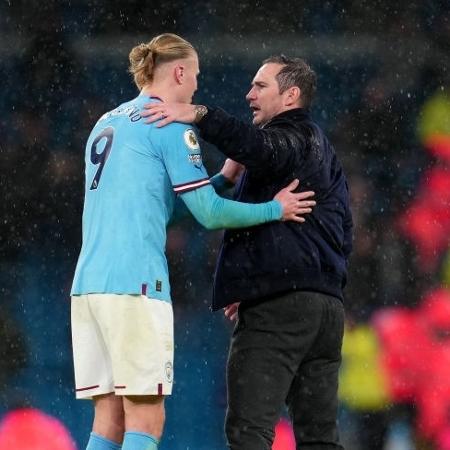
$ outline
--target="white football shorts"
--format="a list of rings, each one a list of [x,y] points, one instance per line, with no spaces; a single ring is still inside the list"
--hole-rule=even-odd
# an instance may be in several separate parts
[[[88,294],[72,296],[71,307],[72,338],[74,361],[76,393],[77,398],[90,398],[94,396],[113,392],[117,395],[170,395],[172,391],[174,339],[173,334],[173,312],[171,303],[149,298],[143,295]]]

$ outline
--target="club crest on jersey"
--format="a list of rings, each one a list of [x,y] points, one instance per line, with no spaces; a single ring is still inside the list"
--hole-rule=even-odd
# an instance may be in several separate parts
[[[188,159],[196,168],[200,168],[202,165],[202,158],[198,141],[194,131],[191,129],[189,129],[184,132],[184,140],[189,152]]]
[[[194,131],[191,129],[187,129],[184,133],[184,140],[186,144],[190,150],[199,150],[200,148],[197,138]]]

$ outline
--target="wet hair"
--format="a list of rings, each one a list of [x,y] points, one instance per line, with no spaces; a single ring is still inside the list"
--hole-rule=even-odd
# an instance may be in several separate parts
[[[284,92],[291,87],[296,86],[300,88],[301,92],[301,100],[303,108],[309,108],[313,99],[317,86],[317,78],[316,74],[310,66],[302,58],[290,58],[283,55],[273,56],[263,61],[263,64],[272,63],[279,64],[283,66],[276,77],[279,87],[280,94]]]
[[[134,47],[129,54],[129,62],[130,60],[129,72],[133,75],[135,83],[140,90],[146,84],[153,80],[155,69],[162,64],[179,59],[189,58],[196,54],[194,47],[186,40],[175,34],[166,33],[155,37],[149,43],[142,43]]]

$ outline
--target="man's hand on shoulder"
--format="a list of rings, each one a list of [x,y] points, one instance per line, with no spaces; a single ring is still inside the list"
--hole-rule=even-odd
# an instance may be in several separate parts
[[[156,127],[162,127],[173,122],[190,123],[196,123],[204,117],[208,111],[206,106],[183,103],[148,103],[144,105],[144,110],[140,113],[142,117],[146,119],[145,122],[150,123],[157,122]]]

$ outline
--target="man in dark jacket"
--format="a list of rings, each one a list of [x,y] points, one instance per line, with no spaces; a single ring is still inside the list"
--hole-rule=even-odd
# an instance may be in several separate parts
[[[346,282],[347,261],[351,248],[352,224],[347,183],[334,149],[318,125],[312,120],[308,111],[316,88],[316,75],[303,59],[280,56],[266,59],[254,78],[247,99],[253,112],[253,125],[247,125],[219,109],[200,105],[160,104],[147,113],[162,126],[172,121],[195,122],[203,139],[214,144],[235,163],[227,161],[221,176],[229,180],[236,177],[240,163],[246,167],[235,193],[236,200],[256,203],[268,200],[282,187],[295,178],[301,179],[301,189],[315,191],[317,205],[303,223],[270,223],[251,228],[226,231],[217,266],[214,285],[213,310],[224,308],[226,316],[239,318],[232,337],[227,372],[228,400],[226,427],[229,448],[233,450],[270,450],[274,436],[274,429],[284,402],[288,406],[298,448],[320,450],[341,449],[336,425],[338,374],[340,364],[344,318],[342,290]]]

